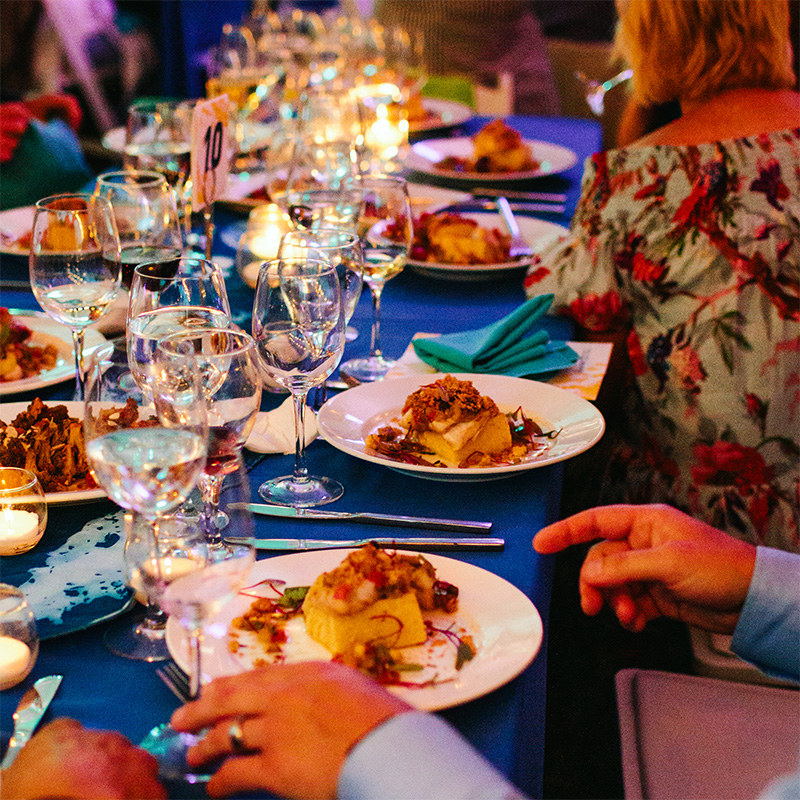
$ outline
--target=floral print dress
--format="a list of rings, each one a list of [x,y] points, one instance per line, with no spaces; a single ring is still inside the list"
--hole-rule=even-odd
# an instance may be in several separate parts
[[[598,153],[587,160],[581,196],[569,237],[545,250],[529,269],[524,284],[529,295],[553,291],[556,306],[571,314],[582,327],[599,332],[628,324],[627,347],[635,379],[624,399],[624,419],[604,481],[601,502],[667,502],[749,541],[799,551],[798,525],[800,425],[800,128],[738,139],[691,146],[632,147]]]

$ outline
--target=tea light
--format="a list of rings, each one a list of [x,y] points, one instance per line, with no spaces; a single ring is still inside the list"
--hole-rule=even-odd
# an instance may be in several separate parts
[[[44,534],[47,518],[47,509],[43,491],[34,473],[23,469],[3,466],[0,470],[0,555],[7,556],[26,552],[34,547]]]
[[[27,644],[17,639],[7,636],[0,636],[0,689],[5,689],[15,685],[25,678],[30,669],[31,651]]]
[[[262,262],[276,259],[282,235],[292,228],[287,217],[276,204],[270,204],[253,210],[248,223],[248,229],[239,242],[237,250],[237,269],[243,282],[252,287],[256,286],[259,272]]]

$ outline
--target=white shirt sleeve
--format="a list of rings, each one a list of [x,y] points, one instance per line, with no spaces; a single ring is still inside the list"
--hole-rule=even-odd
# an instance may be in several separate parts
[[[750,587],[732,639],[731,647],[734,652],[766,673],[789,680],[800,681],[800,555],[772,548],[758,547],[754,572]]]
[[[378,797],[402,800],[525,800],[525,796],[485,759],[451,726],[433,714],[412,711],[396,716],[372,731],[351,751],[340,774],[337,795],[340,800],[373,800]]]

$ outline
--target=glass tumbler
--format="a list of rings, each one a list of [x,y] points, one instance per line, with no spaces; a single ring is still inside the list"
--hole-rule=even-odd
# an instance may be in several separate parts
[[[17,467],[0,467],[0,556],[9,556],[24,553],[32,549],[41,539],[46,527],[48,514],[44,492],[37,477],[32,471]]]

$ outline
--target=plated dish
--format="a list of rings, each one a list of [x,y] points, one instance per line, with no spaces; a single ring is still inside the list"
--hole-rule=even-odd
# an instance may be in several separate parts
[[[546,384],[526,379],[487,374],[455,374],[455,378],[471,381],[479,392],[492,398],[503,413],[513,411],[519,407],[545,430],[560,430],[548,449],[536,452],[522,462],[503,466],[464,468],[449,468],[402,463],[367,448],[366,439],[368,435],[400,418],[405,399],[419,387],[443,378],[443,374],[435,373],[359,385],[328,400],[319,411],[317,421],[322,437],[336,448],[363,460],[378,464],[414,477],[451,482],[475,482],[502,479],[530,469],[546,466],[571,458],[593,446],[603,434],[606,425],[602,416],[592,404],[575,394]]]
[[[460,264],[432,262],[409,259],[407,263],[414,271],[430,277],[453,281],[483,281],[490,280],[526,267],[530,264],[530,257],[496,264]],[[539,252],[556,239],[568,233],[568,228],[555,223],[519,214],[515,216],[522,235],[535,254]],[[491,212],[458,212],[460,216],[472,219],[485,228],[497,228],[505,230],[503,221],[499,214]]]
[[[100,488],[74,491],[50,492],[44,493],[48,505],[66,505],[101,500],[107,497],[106,493]],[[4,402],[0,416],[5,422],[9,422],[28,408],[30,402],[14,402],[8,403]],[[83,420],[84,412],[84,406],[82,402],[52,400],[45,404],[51,406],[62,405],[66,406],[69,416]]]
[[[28,256],[30,249],[30,236],[33,226],[33,221],[35,210],[33,205],[5,210],[0,212],[0,254]]]
[[[447,157],[468,158],[472,156],[474,147],[472,137],[455,137],[449,138],[426,139],[412,144],[405,165],[408,169],[433,176],[474,184],[490,182],[526,180],[543,176],[556,174],[568,170],[577,163],[578,158],[575,152],[563,146],[538,140],[524,140],[539,163],[538,168],[526,171],[497,173],[458,171],[436,167],[439,161]]]
[[[409,117],[409,129],[410,133],[441,131],[460,125],[472,117],[474,112],[469,106],[455,101],[437,98],[423,97],[421,103],[425,116],[421,118]]]
[[[519,675],[534,659],[542,643],[542,621],[536,608],[523,592],[495,574],[458,560],[425,553],[425,557],[434,566],[438,577],[459,587],[459,611],[455,614],[472,632],[477,649],[475,657],[447,681],[424,687],[411,688],[393,686],[387,687],[420,710],[439,710],[464,703],[493,691]],[[203,661],[206,680],[252,668],[254,654],[249,651],[230,653],[228,634],[231,622],[248,608],[254,598],[240,595],[226,605],[207,627],[203,645]],[[343,549],[297,553],[272,558],[255,563],[248,580],[249,585],[268,579],[285,580],[287,586],[309,586],[321,573],[336,568],[349,551]],[[300,617],[300,624],[288,632],[293,639],[282,648],[287,662],[312,659],[329,660],[329,652],[308,638]],[[167,644],[174,659],[184,669],[188,668],[188,641],[185,631],[172,616],[167,623]]]
[[[55,366],[36,375],[18,380],[5,382],[0,382],[0,397],[32,391],[72,379],[75,375],[72,334],[69,328],[53,320],[44,313],[28,310],[10,309],[11,314],[34,332],[29,342],[40,345],[53,344],[58,349],[58,359]],[[88,328],[85,337],[84,357],[88,357],[93,350],[108,341],[98,332]]]

